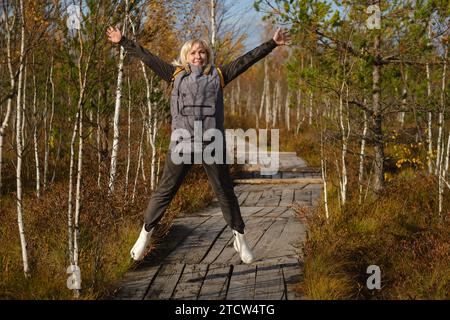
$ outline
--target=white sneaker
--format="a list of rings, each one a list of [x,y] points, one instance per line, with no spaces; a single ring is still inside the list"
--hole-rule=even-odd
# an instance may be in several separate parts
[[[148,233],[145,229],[145,223],[138,238],[138,239],[134,245],[130,252],[130,254],[133,260],[138,261],[143,260],[146,254],[147,249],[150,243],[152,232],[153,234],[153,227]]]
[[[234,230],[233,229],[234,241],[234,248],[239,254],[241,259],[243,263],[249,264],[253,262],[255,258],[252,252],[245,239],[245,238],[244,234],[242,234]]]

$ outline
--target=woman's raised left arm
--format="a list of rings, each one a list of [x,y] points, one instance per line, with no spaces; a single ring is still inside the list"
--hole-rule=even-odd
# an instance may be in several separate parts
[[[221,68],[224,78],[225,86],[229,83],[234,79],[244,72],[253,65],[262,59],[266,56],[275,48],[280,45],[285,45],[289,40],[289,36],[287,32],[284,32],[280,29],[278,29],[272,39],[266,42],[254,49],[245,54],[234,61],[230,63],[225,65]]]

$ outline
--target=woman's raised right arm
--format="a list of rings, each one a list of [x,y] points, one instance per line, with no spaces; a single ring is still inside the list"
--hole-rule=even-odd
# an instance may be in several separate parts
[[[170,83],[174,74],[175,70],[174,66],[164,61],[144,48],[138,44],[122,35],[119,29],[110,27],[107,31],[107,34],[111,42],[116,43],[120,45],[132,56],[136,57],[140,59],[148,66],[160,77],[164,80]]]

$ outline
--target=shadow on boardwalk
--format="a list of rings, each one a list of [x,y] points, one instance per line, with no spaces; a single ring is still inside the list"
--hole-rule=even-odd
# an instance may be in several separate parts
[[[233,235],[223,219],[220,207],[215,203],[205,209],[188,216],[175,219],[172,228],[159,245],[134,270],[130,270],[123,278],[115,294],[113,299],[179,299],[200,300],[204,299],[225,300],[281,300],[302,299],[294,289],[297,283],[301,280],[303,263],[302,252],[300,247],[306,236],[306,229],[291,207],[294,202],[312,208],[321,195],[322,187],[317,178],[318,173],[304,167],[304,161],[291,153],[283,153],[282,159],[288,168],[284,168],[281,160],[281,169],[301,171],[305,168],[303,178],[274,183],[267,181],[254,184],[248,183],[235,185],[235,190],[246,226],[246,237],[256,257],[256,261],[249,265],[243,264],[233,247]]]

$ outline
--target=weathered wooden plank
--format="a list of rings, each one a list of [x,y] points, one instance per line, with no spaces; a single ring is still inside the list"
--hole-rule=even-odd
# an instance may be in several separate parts
[[[267,257],[267,254],[271,246],[276,240],[276,239],[280,237],[283,231],[286,226],[288,219],[278,219],[272,224],[262,236],[255,247],[254,252],[255,256],[263,260]]]
[[[294,202],[310,202],[311,198],[311,191],[307,190],[295,190]]]
[[[272,189],[268,190],[266,190],[263,194],[260,200],[258,201],[257,206],[261,206],[264,207],[268,206],[273,207],[277,207],[280,201],[280,195],[278,195],[275,193],[277,192]]]
[[[301,300],[305,298],[298,292],[297,288],[299,283],[302,279],[302,268],[303,270],[302,264],[298,261],[292,263],[286,264],[282,266],[283,275],[286,288],[287,297],[285,298],[288,300]]]
[[[272,217],[277,218],[281,216],[284,212],[288,210],[288,208],[286,207],[275,207],[274,209],[265,215],[265,217]]]
[[[263,191],[257,191],[255,192],[250,192],[250,193],[247,198],[243,204],[243,206],[249,206],[254,207],[262,195],[263,193]]]
[[[276,208],[277,207],[263,207],[262,210],[259,211],[252,216],[256,217],[262,217],[266,215]]]
[[[254,300],[282,300],[285,296],[285,289],[282,268],[280,265],[258,265],[256,270],[255,291]]]
[[[253,207],[247,206],[242,206],[241,208],[240,206],[241,216],[249,218],[247,217],[253,216],[262,210],[264,208],[260,207],[252,206]]]
[[[160,268],[158,264],[157,266],[147,267],[140,270],[135,270],[128,272],[120,282],[119,287],[117,291],[114,295],[114,299],[121,300],[142,300],[144,297],[150,284]]]
[[[226,293],[228,285],[230,273],[231,266],[210,265],[207,273],[204,279],[198,298],[200,300],[224,300],[226,297]]]
[[[201,288],[205,277],[207,272],[208,265],[204,264],[187,264],[184,269],[180,279],[176,287],[173,295],[171,299],[180,300],[196,300]]]
[[[239,206],[240,205],[242,205],[249,194],[249,192],[247,191],[242,192],[239,196],[238,199]]]
[[[305,228],[304,224],[299,221],[299,219],[294,217],[287,219],[287,222],[279,237],[276,238],[267,249],[265,255],[269,259],[277,258],[287,256],[296,256],[298,257],[301,253],[300,246],[306,235],[305,232]]]
[[[153,281],[150,286],[148,292],[145,297],[145,300],[165,300],[170,299],[179,280],[184,268],[185,264],[181,263],[179,264],[167,264],[163,265]]]
[[[288,206],[292,205],[294,197],[294,190],[292,189],[284,189],[285,190],[282,190],[281,202],[280,200],[279,206]]]
[[[222,216],[213,216],[198,227],[185,238],[183,242],[178,245],[176,249],[171,252],[169,256],[165,259],[164,263],[179,263],[181,262],[189,264],[195,264],[200,262],[210,248],[214,239],[217,238],[226,226],[226,223]]]
[[[226,298],[228,300],[254,300],[255,286],[256,270],[256,266],[252,265],[235,265],[233,269]]]

